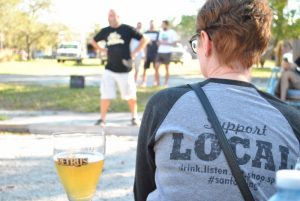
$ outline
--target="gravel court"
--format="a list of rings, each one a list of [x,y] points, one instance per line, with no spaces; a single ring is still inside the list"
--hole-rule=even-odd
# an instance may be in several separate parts
[[[0,137],[0,201],[66,201],[68,200],[61,184],[55,170],[52,158],[52,139],[51,135],[20,135],[2,134]],[[97,191],[93,201],[128,201],[133,200],[133,194],[132,192],[133,186],[137,136],[106,136],[106,153],[104,170],[97,187]]]

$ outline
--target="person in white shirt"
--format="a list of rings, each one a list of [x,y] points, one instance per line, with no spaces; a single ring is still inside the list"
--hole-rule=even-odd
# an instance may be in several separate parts
[[[177,35],[175,31],[169,28],[169,22],[165,19],[162,23],[162,29],[159,34],[159,38],[158,43],[159,47],[158,48],[158,52],[156,60],[155,69],[155,81],[154,85],[160,86],[160,81],[159,68],[161,64],[164,64],[166,68],[165,80],[164,85],[166,86],[168,85],[169,75],[169,66],[171,58],[171,54],[173,46],[175,46],[177,42]]]
[[[143,49],[136,53],[135,58],[131,58],[133,59],[133,64],[135,71],[134,78],[135,82],[137,82],[139,71],[142,61],[142,60],[144,56],[144,49]],[[130,43],[130,49],[132,53],[136,48],[137,48],[139,44],[139,40],[133,38]],[[138,22],[136,28],[137,31],[141,33],[142,29],[142,23],[140,22]]]

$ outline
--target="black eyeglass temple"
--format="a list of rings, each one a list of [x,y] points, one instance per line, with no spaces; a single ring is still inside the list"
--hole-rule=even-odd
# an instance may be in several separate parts
[[[202,31],[197,31],[192,37],[190,40],[191,42],[196,36],[200,36],[200,32]],[[202,30],[205,31],[207,33],[209,40],[213,40],[211,38],[210,32],[209,34],[206,30]]]

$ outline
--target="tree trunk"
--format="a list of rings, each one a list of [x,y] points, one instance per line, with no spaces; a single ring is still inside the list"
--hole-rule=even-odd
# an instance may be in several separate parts
[[[27,61],[31,60],[31,45],[30,40],[28,35],[26,35],[26,47],[27,57]]]
[[[275,61],[275,66],[281,66],[282,60],[282,51],[283,41],[282,41],[277,38],[278,39],[275,39],[274,45]]]
[[[299,57],[300,57],[300,39],[294,39],[293,42],[292,46],[293,44],[293,54],[294,60]]]
[[[0,32],[0,50],[4,49],[4,33],[2,32]]]

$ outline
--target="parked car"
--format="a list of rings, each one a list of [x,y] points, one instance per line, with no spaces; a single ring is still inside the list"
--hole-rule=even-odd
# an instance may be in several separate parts
[[[87,44],[87,50],[88,58],[99,58],[100,60],[101,65],[105,65],[107,62],[107,55],[105,53],[101,52],[99,52],[97,53],[93,46],[91,44]],[[101,41],[97,43],[99,44],[98,45],[103,48],[107,47],[106,46],[106,45],[105,41]]]
[[[191,60],[192,58],[192,56],[191,55],[181,43],[177,43],[176,46],[173,47],[171,55],[171,62],[174,62],[175,64],[180,63],[183,65],[183,63],[187,61],[187,60]]]
[[[102,53],[101,51],[100,56],[100,61],[101,65],[106,65],[108,61],[107,54],[106,53]]]
[[[74,61],[78,62],[76,63],[81,63],[84,57],[85,56],[84,51],[80,42],[66,42],[60,44],[57,50],[57,52],[56,56],[57,62]]]

